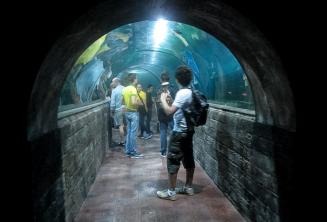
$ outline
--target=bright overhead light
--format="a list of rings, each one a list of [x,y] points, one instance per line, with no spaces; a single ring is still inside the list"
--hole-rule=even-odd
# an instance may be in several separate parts
[[[167,34],[167,25],[168,21],[163,19],[159,19],[155,24],[153,34],[153,42],[155,47],[158,47],[160,44],[165,38]]]

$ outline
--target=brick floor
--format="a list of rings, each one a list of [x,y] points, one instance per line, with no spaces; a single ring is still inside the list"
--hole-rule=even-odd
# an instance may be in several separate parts
[[[97,175],[95,182],[92,186],[85,201],[76,218],[76,222],[105,222],[128,221],[138,222],[153,221],[158,222],[162,221],[195,222],[201,221],[236,222],[245,221],[241,216],[206,174],[202,168],[197,164],[194,177],[194,184],[195,196],[178,195],[176,201],[163,200],[156,197],[156,191],[167,188],[167,184],[166,159],[159,156],[159,135],[155,133],[154,137],[149,140],[138,139],[139,150],[146,156],[142,159],[131,159],[125,156],[122,147],[116,147],[110,148],[105,160]],[[182,186],[185,179],[185,171],[182,166],[178,175],[177,185]]]

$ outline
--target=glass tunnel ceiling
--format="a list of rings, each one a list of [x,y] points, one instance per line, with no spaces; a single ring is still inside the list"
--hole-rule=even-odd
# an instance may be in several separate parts
[[[177,88],[174,76],[174,72],[179,65],[188,65],[193,71],[192,86],[204,92],[211,103],[253,110],[254,106],[250,87],[243,69],[237,60],[224,44],[206,32],[192,26],[180,23],[163,20],[157,21],[144,21],[125,25],[113,30],[100,38],[87,48],[78,59],[71,70],[68,76],[61,93],[59,111],[65,110],[105,99],[108,95],[110,83],[113,78],[118,76],[122,81],[122,85],[127,85],[125,77],[130,72],[136,73],[140,84],[145,88],[151,83],[157,90],[160,86],[160,74],[166,70],[170,75],[172,86]]]

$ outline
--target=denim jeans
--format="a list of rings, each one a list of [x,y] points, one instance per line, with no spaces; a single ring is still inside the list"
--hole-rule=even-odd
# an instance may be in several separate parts
[[[160,120],[160,151],[162,154],[166,154],[167,152],[167,132],[169,127],[171,131],[173,128],[173,120],[172,120],[168,122],[161,122]]]
[[[151,129],[150,125],[152,117],[152,108],[150,109],[148,109],[148,111],[146,115],[146,131],[149,135],[151,133]]]
[[[140,135],[143,136],[144,136],[144,132],[148,133],[146,129],[145,122],[145,118],[146,114],[144,113],[139,113],[139,121]]]
[[[139,116],[138,112],[125,112],[125,114],[127,125],[127,131],[125,149],[125,153],[127,154],[131,154],[136,152],[136,139],[139,122]]]

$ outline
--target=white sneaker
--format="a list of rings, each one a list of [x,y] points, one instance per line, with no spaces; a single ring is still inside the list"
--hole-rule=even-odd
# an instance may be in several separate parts
[[[147,140],[151,138],[152,138],[152,134],[149,134],[145,136],[144,139]]]
[[[164,190],[160,191],[157,191],[157,195],[159,198],[168,200],[175,201],[176,199],[176,194],[174,194],[170,195],[168,192],[168,190]]]
[[[132,153],[131,155],[130,153],[130,158],[137,159],[142,158],[145,156],[143,154],[137,153]]]
[[[190,188],[186,187],[181,187],[183,188],[176,188],[175,190],[177,194],[180,194],[191,195],[189,196],[194,195],[194,190],[191,186]]]

